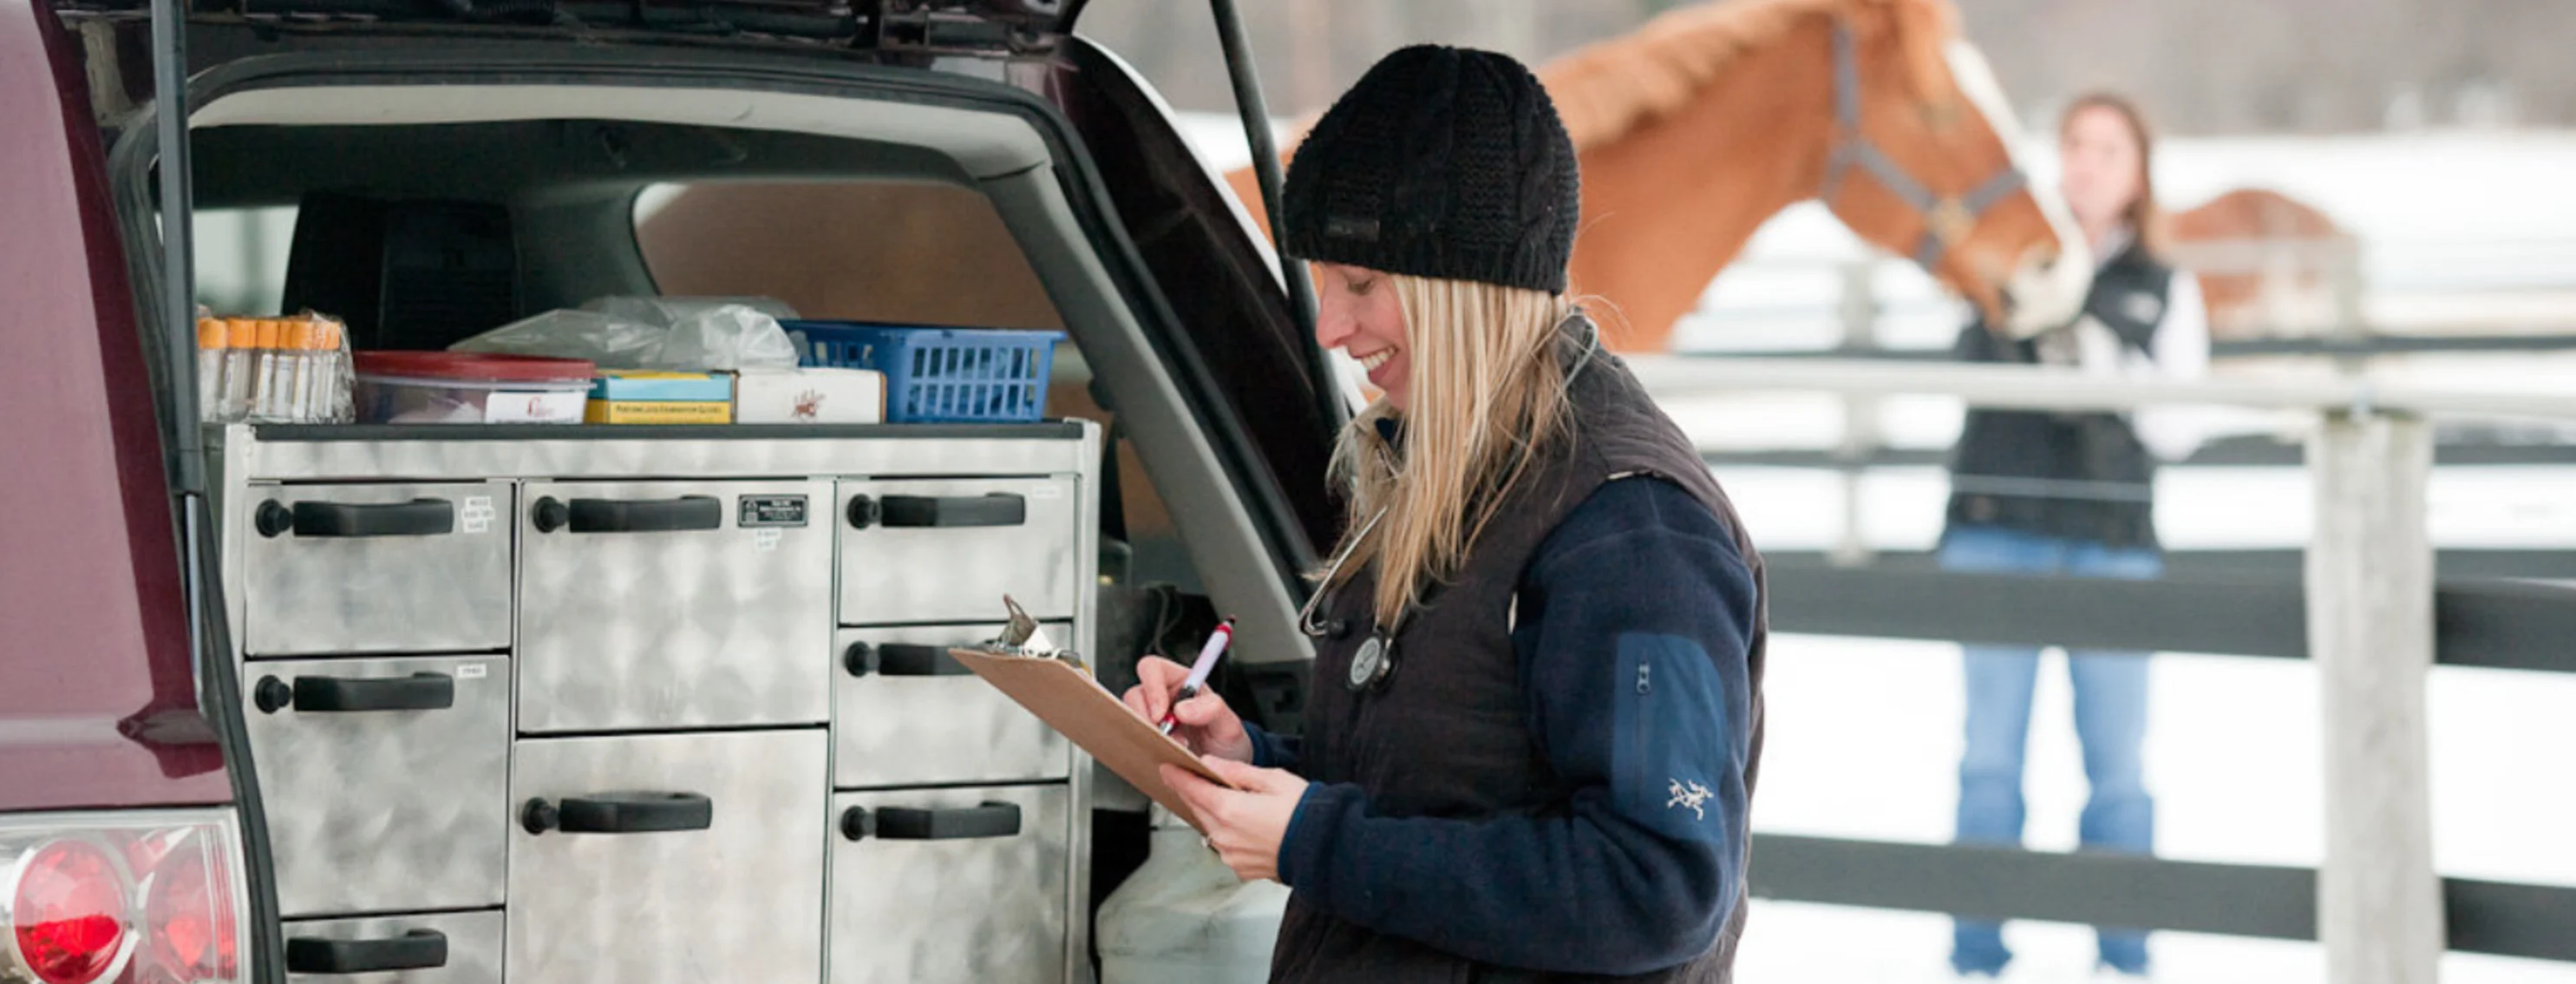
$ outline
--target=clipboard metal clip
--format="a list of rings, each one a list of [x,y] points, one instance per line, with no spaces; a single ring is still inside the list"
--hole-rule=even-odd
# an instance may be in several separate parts
[[[1031,616],[1009,595],[1003,597],[1008,614],[1008,619],[1001,637],[986,644],[984,648],[995,653],[1020,657],[1054,659],[1065,662],[1088,674],[1091,670],[1077,653],[1055,647],[1035,618]]]

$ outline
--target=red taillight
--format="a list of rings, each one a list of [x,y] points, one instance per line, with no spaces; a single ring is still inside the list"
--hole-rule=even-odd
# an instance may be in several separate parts
[[[145,984],[155,977],[180,982],[230,978],[234,974],[237,931],[229,886],[222,878],[222,867],[208,868],[203,844],[191,844],[171,854],[150,876],[144,889],[144,912],[150,974],[137,976]]]
[[[239,887],[240,850],[229,810],[193,810],[0,816],[0,931],[0,981],[48,984],[238,984],[242,979],[237,953],[242,942]]]
[[[11,907],[13,927],[19,954],[27,969],[44,984],[91,984],[118,970],[134,937],[128,919],[131,886],[116,859],[96,844],[73,840],[55,840],[32,851],[22,866]]]

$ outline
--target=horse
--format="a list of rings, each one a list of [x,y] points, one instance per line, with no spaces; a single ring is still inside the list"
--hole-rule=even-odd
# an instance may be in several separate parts
[[[2322,210],[2277,191],[2260,187],[2229,190],[2196,207],[2170,214],[2166,228],[2178,261],[2186,268],[2195,267],[2214,337],[2238,338],[2327,327],[2338,316],[2334,265],[2351,256],[2357,240]]]
[[[1765,220],[1795,202],[1818,197],[1859,237],[1913,260],[1978,308],[1990,322],[2024,336],[2073,319],[2094,269],[2088,248],[2054,188],[2032,187],[2016,155],[2023,144],[2018,123],[1983,56],[1959,34],[1957,12],[1947,0],[1724,0],[1665,12],[1631,33],[1576,50],[1538,69],[1577,149],[1582,170],[1582,219],[1572,263],[1573,289],[1592,299],[1614,350],[1666,352],[1676,325]],[[1226,177],[1257,223],[1268,226],[1249,167]]]

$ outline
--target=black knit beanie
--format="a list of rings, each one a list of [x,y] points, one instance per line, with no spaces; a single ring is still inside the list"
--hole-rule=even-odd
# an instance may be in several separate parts
[[[1380,61],[1321,118],[1296,152],[1284,182],[1282,211],[1287,251],[1300,258],[1434,278],[1476,281],[1562,294],[1579,214],[1579,171],[1574,148],[1550,98],[1530,70],[1508,55],[1424,44],[1396,51]]]

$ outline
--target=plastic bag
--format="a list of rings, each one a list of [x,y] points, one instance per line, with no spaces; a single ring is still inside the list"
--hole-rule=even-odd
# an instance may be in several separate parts
[[[588,360],[604,368],[652,368],[651,359],[659,354],[669,333],[666,329],[626,317],[590,311],[557,309],[526,318],[450,345],[452,351],[521,355]]]
[[[738,297],[691,296],[676,297],[621,295],[597,297],[581,306],[583,310],[615,315],[648,324],[667,327],[725,305],[747,307],[776,320],[793,320],[799,315],[784,302],[773,298],[748,296]]]
[[[728,304],[707,308],[677,319],[669,327],[659,351],[653,355],[650,367],[683,370],[726,370],[759,367],[795,367],[798,363],[798,348],[776,318],[748,306]]]
[[[677,298],[612,296],[595,299],[577,310],[552,310],[453,344],[450,350],[585,359],[605,368],[707,371],[767,366],[792,367],[798,364],[798,348],[778,320],[795,314],[785,304],[765,298]]]

